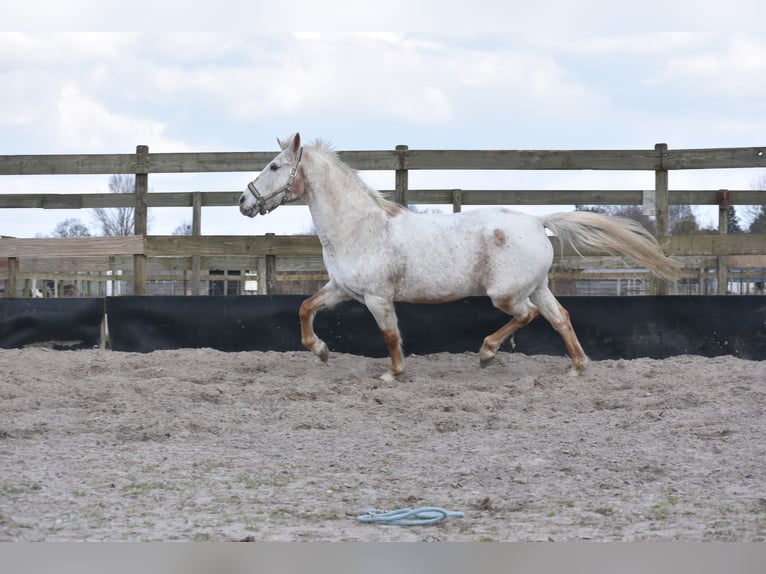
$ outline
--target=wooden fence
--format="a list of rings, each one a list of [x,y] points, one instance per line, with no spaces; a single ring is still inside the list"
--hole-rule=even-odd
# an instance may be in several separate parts
[[[200,283],[222,278],[204,270],[245,270],[227,280],[244,281],[257,276],[260,292],[273,291],[280,271],[322,273],[320,244],[315,236],[202,236],[199,231],[204,207],[237,205],[241,191],[149,193],[149,174],[208,172],[258,172],[274,157],[275,152],[190,153],[150,153],[147,146],[138,145],[135,154],[0,156],[0,175],[135,174],[134,193],[7,193],[0,177],[0,208],[77,209],[135,207],[135,236],[49,239],[0,238],[0,276],[7,298],[30,294],[30,279],[67,277],[97,285],[95,295],[102,295],[105,283],[130,280],[133,294],[146,295],[149,281],[178,280],[180,273],[191,294],[200,294]],[[766,235],[740,234],[726,236],[726,208],[730,205],[766,204],[766,191],[742,190],[670,190],[668,183],[669,171],[766,167],[766,147],[672,150],[662,143],[652,149],[566,151],[522,150],[415,150],[403,145],[387,151],[339,151],[339,157],[357,170],[393,171],[395,188],[382,194],[402,204],[449,204],[456,212],[469,205],[641,205],[656,216],[657,236],[668,254],[683,260],[689,280],[714,272],[719,293],[725,293],[732,261],[747,261],[759,274],[766,265]],[[476,189],[409,189],[408,175],[411,170],[583,170],[654,171],[655,188],[644,190],[498,190]],[[669,205],[713,205],[719,207],[719,235],[669,236]],[[147,236],[147,208],[192,207],[192,236]],[[624,263],[594,252],[586,261],[567,250],[558,259],[552,278],[566,281],[574,270],[624,268]],[[652,292],[667,293],[669,287],[660,281]]]

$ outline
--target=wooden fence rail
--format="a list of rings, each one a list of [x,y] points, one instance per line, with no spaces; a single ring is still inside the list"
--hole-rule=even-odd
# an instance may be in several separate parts
[[[471,205],[642,205],[656,211],[657,235],[668,254],[683,258],[694,268],[713,263],[718,269],[718,290],[725,289],[727,256],[766,256],[766,236],[750,235],[726,236],[726,205],[766,204],[766,191],[734,190],[669,190],[668,174],[671,170],[754,168],[766,167],[765,147],[670,150],[665,144],[658,144],[650,150],[412,150],[402,144],[394,150],[338,151],[339,158],[358,170],[394,171],[394,190],[383,190],[384,195],[403,204],[452,204],[454,212]],[[120,238],[28,239],[0,238],[0,259],[6,258],[7,267],[4,271],[0,260],[0,279],[5,279],[5,296],[16,296],[16,279],[26,278],[47,264],[52,274],[75,269],[79,258],[85,271],[103,270],[105,256],[113,269],[117,264],[125,266],[125,255],[131,259],[130,274],[135,294],[145,294],[151,268],[157,276],[157,261],[164,261],[162,268],[191,272],[191,293],[198,293],[204,264],[225,266],[228,259],[241,268],[277,269],[273,257],[290,258],[314,269],[321,250],[315,236],[200,236],[202,208],[236,205],[241,191],[148,192],[148,175],[161,173],[258,172],[276,155],[272,152],[150,153],[146,146],[137,146],[135,154],[33,155],[0,156],[0,175],[133,174],[137,177],[134,193],[14,193],[0,182],[0,208],[77,209],[135,207],[135,236]],[[581,170],[654,171],[655,188],[646,190],[497,190],[475,189],[409,189],[408,174],[412,170]],[[716,205],[720,207],[719,235],[668,236],[668,207],[672,205]],[[146,234],[147,208],[193,207],[193,237],[151,236]],[[564,259],[575,257],[570,251],[558,252]],[[54,258],[65,260],[66,264],[52,265]],[[658,292],[663,293],[668,287],[661,283]]]
[[[653,150],[413,150],[404,145],[390,151],[338,151],[339,158],[357,170],[615,170],[621,171],[743,168],[766,167],[766,147],[669,150],[664,144],[657,144]],[[130,154],[61,155],[12,155],[0,156],[0,175],[127,174],[226,172],[243,172],[260,171],[277,153],[269,152],[151,153],[147,151]]]

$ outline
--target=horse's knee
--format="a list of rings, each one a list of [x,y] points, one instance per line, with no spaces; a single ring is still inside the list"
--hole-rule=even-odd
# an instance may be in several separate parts
[[[381,332],[385,342],[388,349],[391,354],[397,350],[401,342],[400,334],[396,331],[391,331],[385,330]]]

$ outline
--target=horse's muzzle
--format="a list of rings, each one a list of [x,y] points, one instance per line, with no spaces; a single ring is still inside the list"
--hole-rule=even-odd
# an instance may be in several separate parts
[[[289,191],[289,186],[285,186],[269,194],[264,197],[258,190],[252,181],[247,187],[247,191],[240,196],[240,212],[249,217],[253,217],[258,214],[263,215],[267,215],[281,205],[285,198],[286,192]],[[248,204],[249,197],[252,198],[252,203]],[[274,198],[278,198],[278,201],[274,202]],[[266,204],[273,203],[271,207]]]
[[[259,214],[263,214],[264,210],[263,203],[254,185],[251,182],[248,186],[245,192],[239,197],[239,207],[241,214],[251,218]]]
[[[240,211],[242,215],[252,218],[259,214],[259,212],[253,208],[245,208],[244,206],[240,206]]]
[[[244,194],[240,197],[239,204],[239,209],[241,214],[248,217],[253,217],[259,213],[258,204],[256,203],[248,203],[247,200],[246,194]]]

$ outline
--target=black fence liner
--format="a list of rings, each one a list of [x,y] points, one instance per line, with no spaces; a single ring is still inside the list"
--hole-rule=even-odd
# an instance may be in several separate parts
[[[64,299],[0,299],[0,348],[16,348],[40,344],[62,349],[90,348],[99,344],[101,322],[106,307],[111,348],[116,351],[143,352],[165,349],[209,347],[225,351],[273,350],[284,351],[301,349],[298,312],[303,296],[269,296],[185,297],[173,296]],[[662,358],[682,354],[710,356],[731,355],[753,360],[766,360],[766,298],[755,296],[561,297],[560,302],[569,310],[576,331],[588,355],[594,359]],[[508,319],[485,298],[470,298],[438,305],[396,303],[406,354],[477,351],[484,337],[504,324]],[[333,351],[376,357],[387,355],[381,334],[364,305],[349,301],[317,314],[315,329]],[[563,341],[541,317],[515,335],[516,350],[528,354],[565,354]]]
[[[570,313],[575,330],[587,354],[594,359],[662,358],[682,354],[710,356],[731,355],[753,360],[766,360],[766,298],[758,296],[658,296],[654,297],[559,297],[560,302]],[[199,297],[128,297],[108,298],[106,303],[112,350],[146,352],[161,349],[209,347],[226,351],[270,350],[284,351],[301,349],[298,309],[304,296],[203,296]],[[485,298],[476,297],[438,305],[396,303],[406,354],[478,351],[484,337],[509,320]],[[315,323],[316,333],[326,341],[332,351],[379,357],[387,354],[381,335],[365,306],[355,302],[346,302],[318,314]],[[528,354],[565,354],[562,339],[543,318],[539,318],[515,335],[516,351]]]
[[[104,298],[49,299],[11,298],[0,300],[0,348],[18,348],[30,345],[43,344],[52,348],[65,349],[90,348],[99,344],[101,335],[101,327],[104,311]]]

